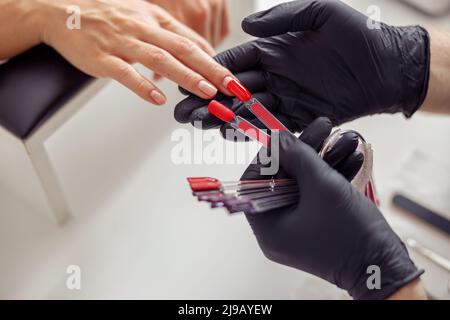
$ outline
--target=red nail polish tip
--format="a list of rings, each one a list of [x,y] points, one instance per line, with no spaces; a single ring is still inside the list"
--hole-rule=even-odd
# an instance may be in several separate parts
[[[188,177],[187,179],[192,191],[200,191],[215,190],[220,189],[221,185],[221,184],[220,180],[214,178],[208,177]]]
[[[190,188],[191,186],[192,191],[203,191],[214,190],[218,190],[222,187],[221,186],[220,182],[216,181],[199,181],[201,182],[196,182],[190,183]]]
[[[245,102],[249,101],[252,97],[252,96],[251,92],[244,87],[240,82],[234,79],[229,81],[227,85],[227,89],[237,97],[240,101],[245,103]]]
[[[215,100],[213,100],[209,103],[208,108],[208,112],[225,122],[229,122],[233,120],[235,117],[235,115],[233,111],[224,105],[219,102]]]
[[[188,183],[203,182],[211,181],[212,182],[216,182],[220,181],[216,179],[211,177],[188,177],[187,179]]]

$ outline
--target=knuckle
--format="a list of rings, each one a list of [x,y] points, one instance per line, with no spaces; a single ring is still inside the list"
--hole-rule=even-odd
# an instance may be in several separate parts
[[[115,13],[111,17],[107,26],[110,30],[114,30],[116,32],[120,34],[134,30],[136,28],[138,20],[133,16],[127,15],[124,13]]]
[[[182,78],[182,82],[186,87],[191,89],[195,88],[197,84],[200,80],[195,74],[192,74],[188,72],[187,72],[183,74]]]
[[[183,37],[180,37],[177,42],[178,48],[177,52],[178,51],[181,53],[186,54],[190,54],[194,53],[197,49],[197,45],[191,40]]]
[[[140,48],[140,44],[136,41],[134,39],[126,38],[122,38],[120,42],[115,42],[117,43],[121,43],[120,53],[121,52],[135,52],[139,50]],[[124,58],[123,56],[122,59]]]
[[[136,85],[136,91],[139,95],[143,97],[146,96],[148,86],[146,81],[143,79],[139,79]]]
[[[147,3],[147,5],[149,9],[153,14],[160,15],[163,13],[163,9],[158,5],[153,3],[148,2],[150,3]]]
[[[159,21],[159,23],[167,24],[170,23],[171,17],[169,13],[163,8],[158,5],[150,3],[146,3],[149,5],[149,11],[152,16]]]
[[[114,25],[119,26],[123,26],[129,23],[129,19],[125,19],[127,18],[120,14],[114,14],[110,19],[110,20]]]
[[[130,71],[128,66],[126,65],[119,65],[121,66],[117,66],[114,72],[114,77],[117,81],[122,82],[126,80],[127,80],[130,75]]]
[[[212,65],[210,69],[211,74],[217,77],[218,81],[222,79],[226,74],[229,74],[226,69],[222,66],[216,63],[212,63]]]
[[[163,64],[167,61],[168,58],[166,53],[164,50],[157,48],[152,51],[149,56],[150,63],[154,65]]]
[[[148,25],[142,25],[141,28],[142,32],[146,34],[146,36],[150,39],[155,39],[158,35],[159,28],[149,28]]]

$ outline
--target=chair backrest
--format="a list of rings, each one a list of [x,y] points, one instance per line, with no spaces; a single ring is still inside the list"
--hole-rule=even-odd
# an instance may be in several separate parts
[[[72,66],[53,49],[44,45],[40,45],[19,55],[0,65],[0,125],[19,138],[24,139],[63,106],[65,102],[79,92],[92,78]]]

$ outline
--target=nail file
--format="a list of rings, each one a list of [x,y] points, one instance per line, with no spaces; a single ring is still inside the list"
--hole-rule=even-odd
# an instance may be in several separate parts
[[[400,208],[431,225],[450,235],[450,221],[444,217],[437,213],[423,206],[407,197],[400,194],[394,194],[392,201],[394,205]]]

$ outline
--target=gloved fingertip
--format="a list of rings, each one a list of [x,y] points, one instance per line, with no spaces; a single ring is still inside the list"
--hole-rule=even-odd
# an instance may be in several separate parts
[[[197,112],[197,110],[202,109],[207,109],[208,101],[199,98],[191,95],[191,96],[187,97],[176,104],[174,108],[174,117],[177,122],[182,123],[188,123],[192,121],[193,117],[193,113]]]
[[[266,11],[262,11],[250,15],[244,18],[241,23],[241,27],[244,32],[250,35],[257,37],[264,37],[268,36],[267,32],[266,27],[264,21],[260,20],[263,18],[266,13]]]
[[[356,175],[357,175],[361,168],[364,162],[364,154],[358,151],[356,151],[350,155],[346,160],[339,164],[336,168],[337,171],[341,172],[341,173],[348,181],[352,181]]]
[[[349,147],[347,148],[356,150],[359,144],[359,137],[356,133],[352,132],[347,132],[349,133],[346,133],[342,136],[345,137],[347,139],[349,146]]]
[[[251,34],[251,27],[252,21],[251,16],[248,16],[243,19],[241,23],[241,27],[244,32],[248,34]]]
[[[330,130],[332,129],[333,125],[331,121],[328,117],[320,117],[318,118],[313,122],[317,122],[316,121],[320,123],[329,128],[330,128]]]
[[[327,162],[331,167],[335,168],[341,163],[347,160],[349,156],[353,155],[357,148],[359,143],[359,137],[353,132],[345,132],[339,139],[325,154],[323,158],[325,162]]]
[[[316,119],[308,126],[304,129],[300,137],[302,141],[310,146],[318,152],[323,145],[324,142],[330,134],[332,129],[332,125],[330,120],[325,117],[321,117]]]
[[[352,159],[351,161],[355,164],[353,165],[358,168],[358,172],[362,166],[364,162],[365,158],[363,153],[359,151],[355,151],[355,152],[352,156],[351,155]]]
[[[364,161],[365,158],[363,153],[358,151],[354,152],[356,153],[355,156],[355,161],[361,164],[362,165]]]
[[[185,111],[185,105],[184,107],[185,100],[183,100],[176,105],[173,112],[174,117],[177,122],[182,124],[189,123],[190,121],[189,117],[189,113]]]
[[[355,141],[359,141],[359,137],[357,133],[353,132],[346,132],[348,133],[344,133],[344,135],[347,135],[352,138],[350,139],[353,141],[357,140]]]

